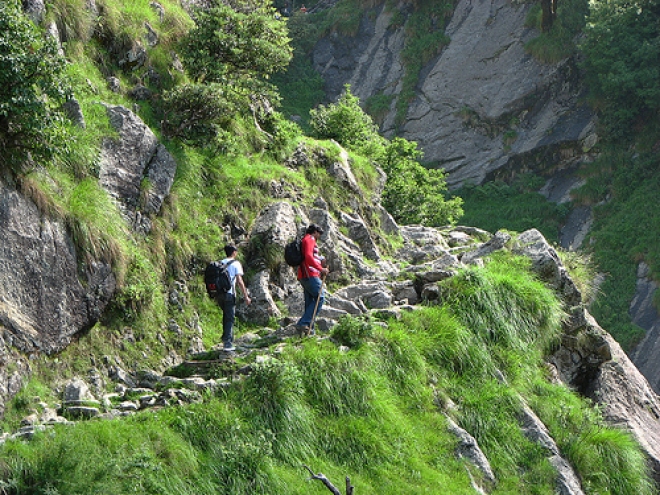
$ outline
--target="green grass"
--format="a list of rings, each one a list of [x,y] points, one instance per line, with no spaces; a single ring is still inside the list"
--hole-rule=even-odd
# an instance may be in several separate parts
[[[357,493],[386,495],[436,493],[473,494],[468,473],[480,477],[473,467],[453,454],[457,442],[447,430],[445,416],[437,404],[453,401],[456,406],[447,412],[475,437],[491,462],[498,482],[489,493],[554,494],[554,476],[546,452],[523,436],[517,420],[524,400],[544,419],[562,451],[579,472],[587,494],[651,495],[652,491],[641,451],[628,434],[605,425],[599,412],[564,386],[550,383],[544,375],[543,351],[559,332],[560,301],[528,272],[524,260],[498,257],[482,268],[472,268],[441,284],[447,304],[409,312],[386,328],[376,325],[362,335],[364,343],[341,353],[333,342],[309,340],[287,346],[278,357],[254,366],[251,376],[200,404],[142,413],[126,420],[85,422],[39,434],[29,443],[9,441],[0,447],[3,464],[2,487],[9,493],[88,494],[105,493],[184,494],[327,494],[323,484],[311,480],[303,465],[324,474],[340,488],[348,475]],[[37,385],[14,400],[24,409]],[[485,314],[474,318],[477,307]],[[497,379],[499,369],[507,381]]]
[[[510,184],[498,182],[491,182],[480,186],[466,185],[452,193],[462,198],[464,215],[461,219],[461,224],[478,227],[491,232],[503,229],[522,232],[531,228],[536,228],[551,242],[558,242],[559,230],[569,211],[568,205],[557,205],[546,200],[538,191],[543,183],[542,179],[532,176],[525,176]]]

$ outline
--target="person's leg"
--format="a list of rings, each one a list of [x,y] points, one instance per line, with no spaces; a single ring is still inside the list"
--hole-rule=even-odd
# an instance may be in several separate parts
[[[304,312],[297,324],[299,326],[305,326],[309,327],[311,324],[312,317],[318,300],[317,314],[320,310],[323,302],[323,294],[319,301],[319,294],[321,293],[322,283],[321,279],[317,277],[311,277],[300,281],[304,288],[305,300],[305,307]]]
[[[313,334],[315,333],[314,328],[314,321],[311,321],[312,317],[314,320],[318,316],[321,311],[324,302],[323,281],[319,278],[315,278],[316,283],[314,287],[313,304],[311,308],[312,313],[310,317],[310,333]]]
[[[222,342],[225,347],[231,347],[233,343],[233,327],[235,319],[235,304],[236,300],[234,294],[227,294],[222,305],[223,311],[223,327]]]
[[[308,289],[308,279],[302,279],[299,281],[303,289],[304,302],[303,311],[302,315],[296,324],[296,326],[301,327],[309,326],[311,316],[310,318],[308,315],[309,310],[308,309],[313,302],[312,296]]]

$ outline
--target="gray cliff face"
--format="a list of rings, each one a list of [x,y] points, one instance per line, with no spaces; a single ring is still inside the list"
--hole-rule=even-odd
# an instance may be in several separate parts
[[[50,353],[61,350],[70,343],[74,335],[90,327],[98,320],[114,290],[115,282],[109,266],[102,263],[91,263],[81,270],[74,245],[62,223],[51,219],[42,214],[33,202],[25,197],[11,185],[0,181],[0,229],[3,233],[0,248],[0,321],[4,329],[4,338],[6,343],[25,352],[40,351]]]
[[[107,111],[111,124],[119,134],[119,139],[105,139],[101,153],[99,180],[100,184],[118,203],[127,220],[137,232],[148,233],[151,229],[150,215],[159,213],[163,201],[169,193],[176,170],[176,162],[147,125],[134,113],[122,106],[107,106]]]
[[[457,186],[466,181],[478,183],[520,171],[534,170],[538,173],[558,168],[565,168],[589,157],[582,151],[591,148],[596,141],[593,112],[579,102],[583,90],[575,59],[569,58],[557,64],[542,64],[524,51],[524,45],[539,34],[535,30],[525,27],[525,18],[532,4],[518,4],[503,0],[480,1],[460,0],[446,31],[451,43],[421,73],[416,95],[398,132],[402,137],[418,142],[424,153],[424,160],[447,170],[449,186]],[[313,56],[315,68],[324,76],[328,98],[335,98],[345,82],[351,84],[351,90],[363,102],[372,95],[381,94],[398,96],[404,71],[400,56],[404,41],[402,29],[388,28],[391,15],[381,6],[374,21],[363,18],[359,34],[353,39],[332,35],[318,43]],[[395,99],[381,129],[387,136],[395,133]]]
[[[34,202],[19,191],[10,179],[0,179],[0,324],[0,410],[2,414],[4,401],[19,390],[29,371],[29,366],[19,354],[41,352],[49,354],[61,351],[71,343],[76,336],[90,328],[98,321],[115,292],[116,282],[110,266],[106,262],[81,260],[72,239],[63,223],[42,213]],[[131,111],[121,106],[106,108],[112,124],[118,132],[118,139],[104,141],[101,153],[99,183],[118,204],[128,223],[136,233],[145,234],[151,230],[151,217],[158,213],[170,190],[176,169],[176,162],[145,123]],[[9,373],[5,366],[10,362],[18,372]]]
[[[356,37],[345,37],[336,32],[318,42],[312,55],[314,68],[324,77],[327,97],[334,102],[341,93],[345,84],[350,84],[352,92],[364,102],[368,97],[381,92],[387,95],[396,95],[401,91],[404,68],[400,59],[400,54],[404,47],[404,34],[402,29],[395,30],[389,28],[392,15],[381,6],[376,9],[377,15],[374,20],[369,16],[364,16],[361,21],[359,31]]]
[[[632,361],[647,378],[656,392],[660,392],[660,316],[653,303],[659,285],[649,277],[649,266],[643,262],[638,266],[636,293],[630,305],[630,312],[633,322],[647,331],[643,339],[636,347],[631,354]]]

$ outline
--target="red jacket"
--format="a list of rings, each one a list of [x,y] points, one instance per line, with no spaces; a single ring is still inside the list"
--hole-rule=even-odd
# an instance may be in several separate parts
[[[298,273],[297,277],[298,279],[314,277],[320,277],[322,268],[321,259],[319,255],[318,248],[315,238],[310,234],[306,234],[301,241],[301,249],[303,256],[303,261],[298,268]]]

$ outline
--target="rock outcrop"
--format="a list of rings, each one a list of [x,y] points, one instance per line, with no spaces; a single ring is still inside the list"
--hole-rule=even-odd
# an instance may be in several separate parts
[[[171,188],[176,170],[176,163],[174,159],[144,122],[134,113],[122,106],[106,106],[111,125],[118,131],[119,139],[105,139],[102,147],[100,163],[99,182],[118,203],[129,223],[136,232],[147,233],[151,230],[150,216],[158,213]]]
[[[3,233],[0,249],[0,323],[4,330],[4,339],[7,344],[26,353],[38,352],[53,353],[61,350],[69,344],[75,335],[89,328],[99,319],[115,289],[115,280],[110,267],[104,262],[83,263],[79,258],[74,244],[62,222],[52,219],[42,213],[33,202],[7,182],[0,181],[0,229]]]
[[[448,171],[448,184],[453,187],[467,181],[478,183],[494,178],[506,178],[519,171],[545,172],[549,169],[564,169],[589,158],[588,151],[596,142],[594,113],[582,103],[583,85],[576,58],[568,58],[556,64],[542,63],[526,52],[525,45],[540,33],[525,26],[525,19],[532,5],[501,0],[482,1],[460,0],[445,31],[451,41],[421,72],[416,96],[402,122],[396,124],[397,100],[403,87],[404,67],[401,58],[404,41],[404,28],[393,26],[391,20],[393,13],[382,4],[363,16],[358,32],[353,38],[332,33],[316,45],[313,54],[314,68],[324,77],[327,98],[334,101],[346,82],[351,85],[351,91],[365,103],[370,97],[381,94],[392,96],[392,102],[380,129],[387,135],[397,134],[419,143],[426,161]]]
[[[636,291],[630,306],[630,312],[633,322],[646,330],[646,334],[642,340],[631,353],[631,359],[639,370],[646,376],[656,393],[660,393],[660,316],[653,302],[658,290],[658,284],[649,277],[649,266],[643,262],[638,265]]]

